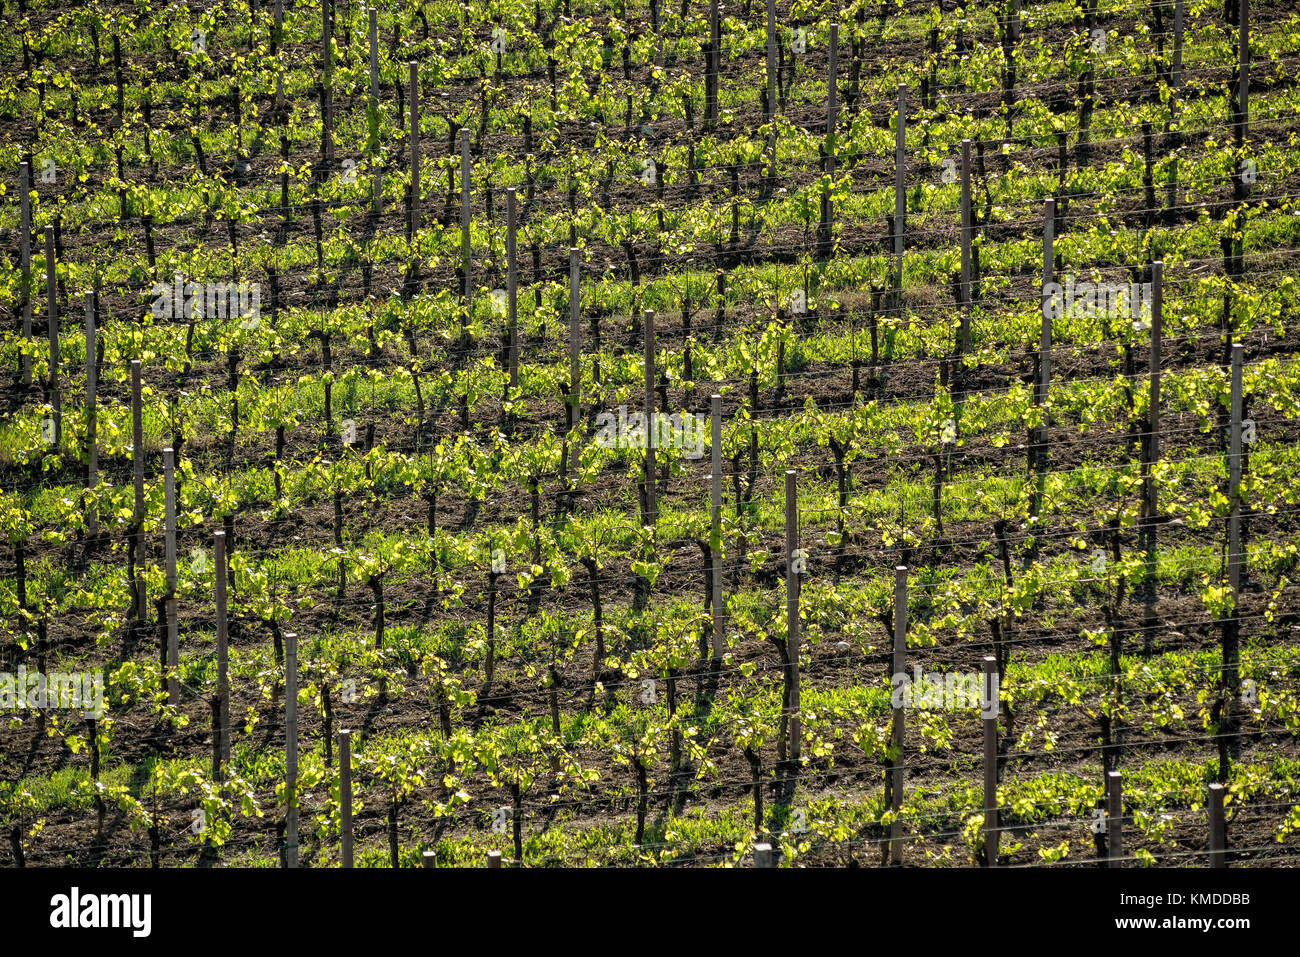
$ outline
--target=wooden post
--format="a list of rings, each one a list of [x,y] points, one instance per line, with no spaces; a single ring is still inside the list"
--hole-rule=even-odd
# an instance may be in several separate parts
[[[88,290],[84,295],[86,347],[86,399],[87,431],[86,443],[87,455],[87,490],[93,490],[98,484],[97,407],[97,335],[95,313],[94,294]],[[89,503],[86,519],[88,540],[98,538],[98,506],[92,498]],[[30,362],[26,368],[30,373]]]
[[[217,681],[217,697],[218,773],[213,776],[223,779],[222,767],[229,762],[230,751],[229,699],[226,569],[226,544],[224,531],[215,531],[214,536],[215,582],[218,674]]]
[[[1240,343],[1233,343],[1231,355],[1231,385],[1230,389],[1231,417],[1229,439],[1229,500],[1230,508],[1229,521],[1228,572],[1234,600],[1234,618],[1237,614],[1241,572],[1240,525],[1241,504],[1240,493],[1241,469],[1242,397],[1242,381],[1244,346]]]
[[[899,565],[895,569],[893,636],[891,677],[906,674],[907,590],[908,567]],[[890,762],[890,809],[896,816],[900,814],[904,785],[903,748],[904,742],[905,712],[903,707],[894,707],[892,715],[892,744],[896,755]],[[902,863],[902,829],[901,820],[896,820],[891,826],[889,846],[889,862],[896,865]]]
[[[59,350],[57,304],[57,290],[54,231],[53,225],[47,225],[44,230],[47,280],[47,313],[49,352],[49,366],[48,381],[49,399],[52,409],[53,433],[53,444],[56,449],[61,446],[62,434],[60,389],[59,382]]]
[[[507,272],[508,318],[507,324],[508,344],[509,383],[512,389],[518,386],[517,300],[517,266],[516,251],[517,199],[515,187],[511,187],[506,190],[507,204]]]
[[[133,584],[136,596],[136,621],[142,628],[147,620],[144,572],[144,544],[143,523],[145,515],[144,494],[144,460],[142,416],[141,360],[131,360],[131,392],[134,498],[132,534],[135,540],[135,566],[136,578]]]
[[[437,852],[433,850],[427,850],[422,852],[422,868],[427,869],[432,869],[436,867]]]
[[[374,7],[367,10],[368,18],[369,50],[369,77],[370,83],[368,107],[369,111],[369,119],[370,153],[372,161],[376,159],[379,140],[379,84],[377,11]],[[376,163],[373,173],[373,187],[372,202],[374,214],[378,217],[382,212],[382,173]]]
[[[713,572],[711,586],[712,624],[712,649],[714,661],[719,664],[724,656],[726,623],[722,599],[721,515],[722,511],[722,396],[714,393],[711,397],[711,532]]]
[[[30,202],[31,180],[31,170],[28,162],[22,162],[19,167],[20,211],[20,263],[23,297],[22,336],[24,345],[30,340],[32,331],[31,238],[31,207]],[[21,359],[22,375],[22,383],[25,388],[31,386],[31,357],[25,353]]]
[[[1182,64],[1184,21],[1184,0],[1175,0],[1174,15],[1174,32],[1173,55],[1171,78],[1171,87],[1176,90],[1182,86]]]
[[[838,44],[838,24],[831,22],[828,52],[828,71],[826,133],[823,160],[823,170],[828,177],[834,175],[836,159],[836,134],[839,108],[837,82]],[[818,242],[819,256],[829,256],[832,248],[831,241],[833,226],[833,209],[829,185],[822,190]]]
[[[377,9],[370,6],[367,10],[368,32],[369,72],[370,85],[369,89],[368,108],[370,112],[370,120],[372,124],[377,123],[379,106],[378,85],[378,46]]]
[[[1122,830],[1122,772],[1110,770],[1107,774],[1107,813],[1108,835],[1108,868],[1120,868],[1123,855]]]
[[[570,368],[569,401],[571,409],[570,428],[576,427],[579,421],[581,409],[581,342],[580,319],[580,250],[574,246],[569,248],[569,352]]]
[[[330,0],[322,0],[322,109],[323,159],[327,171],[333,167],[334,154],[332,134],[332,79],[333,65],[332,48],[331,5]]]
[[[970,154],[971,140],[963,139],[961,147],[960,187],[961,191],[961,269],[959,305],[962,309],[961,324],[961,348],[964,355],[970,348],[969,312],[972,300],[971,278],[973,228],[971,198],[971,163]]]
[[[984,753],[983,760],[984,798],[984,828],[986,865],[991,868],[997,866],[1000,841],[997,800],[997,713],[992,717],[983,718],[983,733]],[[990,692],[997,678],[997,661],[993,656],[984,656],[982,660],[984,686]],[[988,693],[986,700],[991,699],[992,695]]]
[[[1052,327],[1051,318],[1047,307],[1049,296],[1046,287],[1054,281],[1054,249],[1055,199],[1049,198],[1044,201],[1043,226],[1043,305],[1039,349],[1039,374],[1035,392],[1035,404],[1042,405],[1046,403],[1050,378],[1050,358]]]
[[[1144,444],[1142,468],[1145,518],[1143,532],[1146,550],[1146,561],[1144,647],[1148,651],[1152,648],[1155,627],[1154,610],[1157,584],[1158,488],[1153,473],[1160,456],[1160,417],[1159,412],[1161,377],[1161,353],[1163,294],[1163,261],[1154,261],[1152,265],[1149,354],[1148,418],[1146,440]],[[1140,296],[1132,307],[1139,308]]]
[[[652,527],[656,524],[657,515],[656,492],[656,455],[657,427],[655,401],[655,347],[654,310],[643,310],[644,346],[644,368],[646,444],[644,466],[644,476],[646,509],[645,522]]]
[[[169,447],[163,450],[164,467],[166,596],[167,642],[167,673],[166,682],[169,705],[179,706],[178,651],[178,631],[176,589],[177,578],[176,545],[177,526],[175,484],[175,451]]]
[[[753,845],[754,866],[757,868],[775,868],[773,851],[770,843],[764,842],[758,842]]]
[[[837,79],[838,57],[838,23],[833,22],[829,25],[827,108],[827,124],[826,133],[828,138],[835,134],[838,122],[839,104]],[[835,150],[832,148],[827,150],[826,165],[826,173],[833,175],[835,170]]]
[[[1208,786],[1208,807],[1209,829],[1208,842],[1209,866],[1216,869],[1225,868],[1226,834],[1224,808],[1225,786],[1220,783],[1213,783]]]
[[[891,305],[894,312],[901,313],[904,240],[906,213],[905,189],[906,155],[906,86],[901,84],[897,88],[895,161],[895,205],[893,231],[893,250],[895,259],[893,301]]]
[[[142,522],[144,515],[144,467],[142,421],[142,377],[140,360],[131,360],[131,391],[134,496],[133,521],[138,525]]]
[[[501,852],[496,850],[489,850],[487,853],[487,867],[490,869],[500,869],[502,857]]]
[[[1243,556],[1241,542],[1241,521],[1242,505],[1240,491],[1241,474],[1243,345],[1235,342],[1232,347],[1231,356],[1230,413],[1228,460],[1228,497],[1230,510],[1228,518],[1227,568],[1232,597],[1232,614],[1221,621],[1221,693],[1223,706],[1218,728],[1220,764],[1219,777],[1225,781],[1230,761],[1238,757],[1240,749],[1240,662],[1241,581],[1243,570]]]
[[[409,128],[408,132],[410,155],[410,232],[414,242],[421,224],[420,199],[420,188],[419,113],[418,62],[408,61],[409,85],[408,93],[409,109]]]
[[[710,0],[709,20],[710,28],[710,43],[708,63],[706,69],[708,79],[712,82],[706,83],[706,119],[710,126],[716,124],[718,117],[720,69],[720,32],[718,0]]]
[[[1034,393],[1034,404],[1042,411],[1043,421],[1036,430],[1033,453],[1036,478],[1030,513],[1034,529],[1034,544],[1030,555],[1037,555],[1037,543],[1041,533],[1037,526],[1041,512],[1048,458],[1048,429],[1046,408],[1050,382],[1052,327],[1049,286],[1054,280],[1054,247],[1055,199],[1049,198],[1044,201],[1043,226],[1043,276],[1040,336],[1038,355],[1038,373]]]
[[[1161,350],[1163,298],[1163,261],[1154,261],[1152,265],[1152,283],[1149,352],[1148,438],[1147,455],[1148,472],[1146,486],[1148,521],[1153,523],[1158,504],[1156,483],[1149,473],[1159,457],[1159,441],[1160,419],[1159,415]]]
[[[800,697],[800,671],[799,667],[800,633],[799,604],[800,580],[796,568],[799,539],[796,482],[796,470],[785,470],[785,522],[787,650],[791,672],[791,685],[788,753],[791,771],[791,781],[798,770],[801,746]],[[786,797],[793,797],[791,788]]]
[[[298,731],[297,714],[297,635],[292,632],[285,632],[284,638],[285,716],[286,742],[286,803],[285,857],[287,868],[298,868],[298,807],[297,794],[298,759],[297,740]]]
[[[273,13],[274,23],[274,28],[272,34],[272,53],[275,53],[278,45],[281,41],[283,30],[283,4],[284,0],[275,0]]]
[[[775,186],[777,173],[776,150],[777,139],[775,117],[777,111],[776,94],[776,43],[775,20],[775,0],[767,0],[767,108],[764,119],[769,126],[768,139],[769,166],[766,188],[770,190]]]
[[[1241,143],[1245,143],[1249,125],[1249,111],[1248,107],[1250,59],[1249,38],[1249,0],[1240,0],[1239,17],[1239,136]]]
[[[1181,140],[1181,133],[1172,129],[1178,117],[1179,101],[1183,78],[1182,63],[1183,41],[1183,0],[1175,0],[1174,12],[1172,61],[1169,76],[1170,97],[1169,108],[1169,119],[1165,124],[1168,146],[1171,153],[1168,162],[1168,171],[1166,183],[1166,198],[1167,216],[1174,217],[1178,204],[1178,173],[1179,159],[1177,151]]]
[[[471,239],[470,234],[471,217],[470,198],[471,176],[470,139],[469,131],[462,129],[460,133],[460,160],[461,216],[463,289],[462,293],[464,308],[463,326],[467,324],[471,313],[472,291]]]
[[[776,41],[775,18],[775,0],[767,0],[766,10],[767,14],[766,55],[766,80],[767,104],[763,118],[765,123],[772,120],[776,112]]]
[[[338,734],[340,817],[342,868],[354,868],[352,809],[351,765],[351,730],[341,729]]]

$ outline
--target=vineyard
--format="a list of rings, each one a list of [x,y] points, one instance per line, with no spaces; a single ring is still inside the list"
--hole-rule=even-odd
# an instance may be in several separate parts
[[[1244,867],[1300,863],[1300,423],[1300,13],[1287,0],[1077,0],[1066,2],[931,0],[402,0],[370,8],[350,0],[218,0],[205,4],[0,0],[0,861],[7,867]]]

